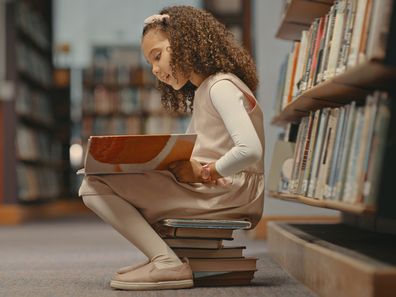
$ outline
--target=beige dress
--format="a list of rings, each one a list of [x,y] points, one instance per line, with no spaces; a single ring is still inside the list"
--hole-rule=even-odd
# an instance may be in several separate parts
[[[192,158],[204,163],[216,161],[234,146],[233,142],[221,118],[213,105],[209,95],[210,88],[218,81],[225,79],[234,83],[254,105],[248,113],[262,144],[263,152],[260,160],[239,173],[224,178],[225,183],[221,185],[214,185],[198,183],[179,183],[169,171],[157,171],[135,174],[105,175],[85,176],[79,191],[79,196],[90,195],[118,195],[128,201],[138,209],[151,225],[164,218],[190,218],[213,219],[246,219],[252,222],[253,228],[262,216],[264,193],[264,141],[263,114],[253,95],[246,85],[233,74],[219,74],[209,76],[196,90],[191,121],[187,133],[198,133],[197,141],[192,154]]]

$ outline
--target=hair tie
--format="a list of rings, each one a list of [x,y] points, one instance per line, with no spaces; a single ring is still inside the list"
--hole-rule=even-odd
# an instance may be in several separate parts
[[[151,16],[150,16],[144,20],[144,25],[146,25],[159,21],[163,21],[164,19],[168,19],[171,17],[167,14],[156,14]]]

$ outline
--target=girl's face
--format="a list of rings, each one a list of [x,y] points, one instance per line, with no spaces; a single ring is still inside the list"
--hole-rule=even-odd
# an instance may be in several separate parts
[[[152,65],[152,71],[155,76],[161,81],[173,87],[173,89],[178,90],[182,88],[186,83],[189,79],[177,73],[175,78],[172,74],[172,69],[170,65],[171,55],[171,50],[169,41],[165,33],[159,30],[150,30],[143,38],[141,46],[143,51],[144,56],[148,62],[148,63]]]

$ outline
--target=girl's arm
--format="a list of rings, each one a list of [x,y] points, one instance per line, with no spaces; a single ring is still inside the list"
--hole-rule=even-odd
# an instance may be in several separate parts
[[[234,142],[235,146],[215,162],[214,166],[217,172],[223,176],[229,176],[244,169],[261,158],[263,149],[259,138],[248,114],[244,106],[245,99],[243,93],[230,80],[221,80],[213,85],[210,91],[210,96],[214,106],[222,118],[226,128]]]

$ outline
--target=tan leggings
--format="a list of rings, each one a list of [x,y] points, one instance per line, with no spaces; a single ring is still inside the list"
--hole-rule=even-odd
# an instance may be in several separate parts
[[[151,226],[134,206],[122,198],[116,195],[87,195],[82,197],[85,205],[98,215],[102,220],[111,225],[123,236],[145,254],[151,262],[153,262],[157,268],[161,268],[174,267],[183,264],[177,256]]]

